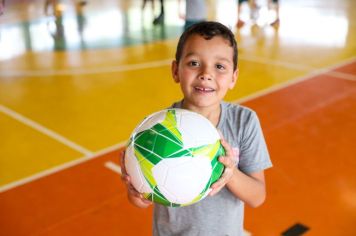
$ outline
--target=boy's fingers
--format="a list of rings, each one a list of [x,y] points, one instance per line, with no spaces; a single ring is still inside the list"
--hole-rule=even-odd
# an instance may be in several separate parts
[[[152,201],[148,200],[144,198],[143,201],[145,204],[152,204]]]
[[[129,189],[129,194],[134,197],[142,199],[140,200],[147,204],[152,204],[152,201],[149,200],[145,198],[144,197],[142,193],[140,193],[132,187],[130,188]]]
[[[224,186],[220,186],[220,185],[217,181],[212,187],[212,191],[208,194],[211,196],[215,195],[216,193],[220,191],[220,189]]]
[[[130,185],[131,185],[130,177],[127,175],[122,175],[121,178],[124,183],[125,181],[125,184],[129,186]]]
[[[153,202],[148,199],[144,198],[144,195],[143,197],[142,193],[140,197],[142,201],[146,204],[153,204],[151,203]]]
[[[236,148],[232,148],[232,150],[234,154],[234,156],[238,157],[240,153],[240,152],[239,148],[235,147]]]
[[[120,155],[120,164],[122,175],[127,175],[127,174],[125,166],[125,150],[121,151],[119,155]]]
[[[214,190],[222,188],[225,184],[226,180],[226,175],[223,174],[218,181],[217,181],[210,187]]]
[[[130,182],[130,177],[128,175],[124,174],[121,176],[121,179],[125,181]]]
[[[227,166],[232,166],[231,162],[228,160],[225,159],[230,159],[235,166],[236,162],[237,161],[233,161],[238,157],[239,153],[239,149],[237,148],[232,148],[230,144],[224,139],[224,136],[223,136],[221,131],[219,129],[218,132],[220,136],[221,140],[220,140],[223,147],[224,147],[225,151],[225,156],[223,162],[223,163],[229,165]]]
[[[125,166],[125,150],[124,150],[119,153],[120,164],[122,173],[121,177],[122,181],[126,184],[128,192],[128,194],[134,197],[139,198],[140,198],[143,203],[148,204],[152,204],[152,202],[145,198],[144,197],[141,193],[137,191],[131,183],[130,176],[127,174]]]
[[[225,156],[232,156],[234,155],[234,151],[233,150],[229,144],[228,142],[223,139],[221,139],[221,143],[225,150],[225,154],[226,152]]]
[[[121,151],[119,154],[120,159],[120,163],[123,164],[124,163],[125,155],[125,151]]]
[[[220,155],[219,160],[222,164],[224,164],[225,167],[231,168],[235,167],[235,162],[230,158],[226,156],[221,156]]]

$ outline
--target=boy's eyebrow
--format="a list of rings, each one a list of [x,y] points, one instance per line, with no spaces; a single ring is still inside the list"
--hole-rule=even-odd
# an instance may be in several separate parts
[[[230,58],[224,57],[218,57],[215,59],[222,61],[233,62],[233,60],[228,59]],[[192,56],[194,56],[198,54],[194,52],[190,52],[188,53],[183,57],[186,58]]]
[[[226,61],[230,63],[231,62],[233,62],[233,60],[228,59],[230,58],[224,57],[218,57],[217,59],[222,61]]]
[[[187,53],[184,57],[188,57],[194,55],[196,55],[196,53],[192,52]]]

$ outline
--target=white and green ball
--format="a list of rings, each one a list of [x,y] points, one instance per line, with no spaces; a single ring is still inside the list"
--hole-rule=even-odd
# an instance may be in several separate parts
[[[186,206],[197,202],[205,198],[210,191],[210,186],[219,179],[225,167],[218,161],[218,157],[225,154],[224,150],[220,142],[220,137],[215,127],[211,124],[209,120],[199,114],[183,109],[168,109],[157,112],[147,117],[136,127],[131,136],[126,150],[125,159],[125,164],[126,170],[131,179],[132,184],[136,190],[142,193],[145,198],[160,204],[173,207]]]

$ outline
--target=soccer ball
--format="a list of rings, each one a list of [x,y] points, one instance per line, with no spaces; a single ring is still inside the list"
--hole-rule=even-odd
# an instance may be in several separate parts
[[[223,164],[218,161],[218,157],[226,154],[220,142],[220,137],[216,129],[210,122],[210,121],[201,115],[184,109],[169,109],[157,112],[145,118],[135,129],[131,135],[125,154],[125,167],[127,172],[131,179],[131,183],[138,192],[142,193],[145,198],[160,204],[172,207],[186,206],[197,202],[205,198],[210,191],[210,186],[219,179],[224,169]]]

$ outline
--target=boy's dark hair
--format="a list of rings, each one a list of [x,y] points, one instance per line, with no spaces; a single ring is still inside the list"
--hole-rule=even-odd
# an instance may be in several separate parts
[[[203,22],[197,23],[187,28],[180,37],[177,47],[175,58],[178,63],[180,61],[184,46],[189,37],[195,34],[197,34],[203,37],[207,40],[209,40],[216,36],[220,36],[229,41],[230,45],[233,49],[233,56],[234,70],[236,70],[237,66],[238,57],[237,44],[235,37],[231,30],[222,24],[217,22],[211,21],[207,21]]]

